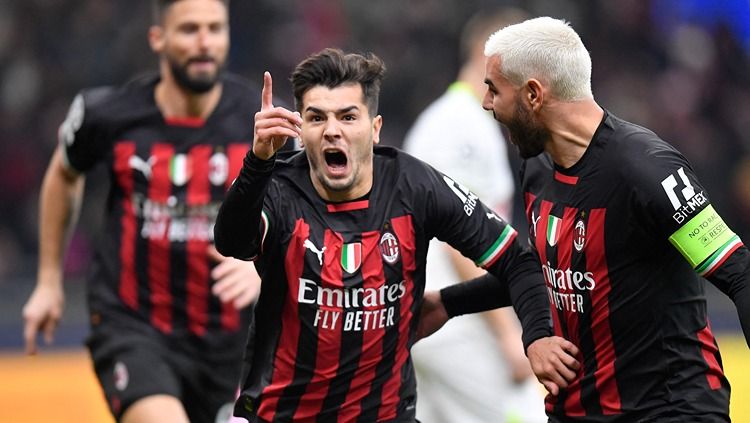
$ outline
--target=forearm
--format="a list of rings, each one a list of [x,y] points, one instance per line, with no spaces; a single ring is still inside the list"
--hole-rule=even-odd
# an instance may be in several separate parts
[[[38,279],[39,283],[58,284],[62,283],[62,268],[69,230],[73,228],[77,220],[83,195],[84,178],[69,171],[64,167],[60,151],[56,150],[45,174],[40,193],[39,229],[39,246]]]
[[[508,284],[500,281],[489,272],[484,275],[465,282],[449,286],[441,290],[441,297],[448,316],[452,317],[486,311],[502,307],[506,307],[511,305],[511,298]]]
[[[523,328],[522,338],[525,351],[531,343],[540,338],[553,335],[549,301],[540,267],[538,263],[530,252],[524,251],[518,257],[509,273],[508,282],[513,306]]]
[[[261,218],[263,203],[273,167],[275,156],[268,160],[262,160],[256,157],[250,149],[244,160],[243,166],[237,179],[230,188],[219,210],[214,230],[214,239],[216,248],[222,255],[235,257],[241,259],[249,259],[255,257],[261,242]]]

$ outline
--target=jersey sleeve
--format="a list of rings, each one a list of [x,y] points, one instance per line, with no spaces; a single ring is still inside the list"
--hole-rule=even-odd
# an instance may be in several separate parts
[[[268,239],[272,233],[271,228],[273,224],[272,218],[274,209],[270,196],[265,195],[269,190],[274,160],[261,160],[256,157],[250,149],[245,158],[243,166],[238,177],[230,188],[220,208],[214,229],[214,239],[217,250],[224,256],[230,256],[244,260],[254,260],[261,254]]]
[[[533,259],[529,252],[519,244],[516,230],[482,203],[475,194],[449,177],[430,168],[432,185],[429,190],[431,194],[425,206],[429,212],[427,219],[431,230],[437,238],[443,240],[475,262],[477,266],[485,268],[495,279],[491,282],[482,282],[501,284],[494,291],[497,298],[496,306],[506,305],[502,299],[509,297],[523,328],[523,343],[526,348],[537,339],[551,335],[551,324],[549,304],[540,267]],[[491,290],[478,289],[464,291],[459,302],[466,304],[485,302],[481,292],[491,292]],[[466,308],[467,312],[480,311],[475,309]],[[457,315],[462,312],[454,311]]]
[[[63,154],[65,166],[78,172],[85,172],[92,168],[104,155],[108,146],[107,125],[97,114],[97,107],[106,100],[109,88],[98,88],[91,90],[85,90],[76,95],[70,106],[66,117],[58,129],[58,140]]]
[[[741,240],[726,224],[711,203],[708,194],[696,176],[688,161],[677,151],[665,145],[654,147],[647,156],[639,160],[638,166],[630,172],[634,180],[635,200],[643,218],[658,237],[669,241],[701,276],[708,276],[742,245]]]
[[[690,264],[699,275],[703,276],[734,301],[746,340],[750,346],[750,254],[740,239],[723,220],[711,204],[709,195],[699,181],[688,161],[674,149],[666,147],[657,147],[652,150],[648,156],[640,160],[639,172],[630,172],[634,175],[636,205],[642,209],[641,218],[647,222],[660,239],[666,239]]]

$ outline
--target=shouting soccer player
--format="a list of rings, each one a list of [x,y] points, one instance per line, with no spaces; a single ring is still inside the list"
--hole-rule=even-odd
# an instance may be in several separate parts
[[[547,396],[546,404],[550,422],[728,422],[730,386],[723,373],[718,346],[708,323],[704,277],[735,301],[746,340],[750,343],[750,254],[742,242],[721,219],[685,157],[651,131],[613,116],[594,101],[590,86],[591,58],[576,32],[564,21],[544,17],[509,26],[491,35],[485,46],[487,91],[482,105],[509,129],[511,139],[524,159],[522,182],[531,243],[536,250],[544,276],[556,334],[573,342],[579,348],[581,365],[574,381],[565,389]],[[463,287],[462,300],[481,299],[481,294]],[[475,289],[489,282],[486,278],[469,284]],[[427,294],[428,301],[439,300],[439,295]],[[451,295],[452,286],[442,293]]]
[[[549,382],[564,387],[576,371],[575,349],[571,343],[550,335],[549,314],[542,277],[530,253],[521,249],[514,230],[477,199],[472,192],[418,160],[393,148],[373,146],[379,141],[382,117],[377,114],[380,85],[385,68],[375,55],[364,56],[328,49],[304,59],[293,72],[292,83],[298,114],[271,104],[272,80],[266,73],[261,111],[256,114],[254,144],[218,215],[215,232],[216,246],[223,254],[256,261],[263,283],[249,342],[248,373],[234,412],[255,422],[304,421],[347,422],[415,422],[415,380],[409,349],[417,336],[418,316],[424,290],[425,260],[430,239],[438,236],[501,279],[506,305],[512,300],[524,328],[524,340],[531,356],[539,358],[539,365],[549,369]],[[304,151],[285,159],[275,154],[286,138],[300,136]]]

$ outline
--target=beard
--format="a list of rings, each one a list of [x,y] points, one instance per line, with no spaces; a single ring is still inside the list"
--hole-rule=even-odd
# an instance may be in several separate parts
[[[216,60],[211,57],[196,57],[188,59],[184,64],[180,64],[174,59],[167,55],[167,59],[172,74],[177,84],[184,89],[196,94],[202,94],[208,92],[216,85],[223,70],[223,64],[218,65],[216,73],[210,74],[200,74],[196,76],[191,76],[187,70],[192,61],[207,60]]]
[[[549,131],[541,125],[535,122],[530,110],[525,107],[520,100],[516,102],[516,107],[513,119],[506,124],[512,142],[517,148],[520,156],[525,159],[537,156],[543,152],[545,143],[550,137]]]

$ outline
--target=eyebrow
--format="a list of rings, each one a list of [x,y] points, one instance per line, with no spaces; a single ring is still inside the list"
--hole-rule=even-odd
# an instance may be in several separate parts
[[[341,114],[349,112],[353,110],[359,110],[358,106],[354,105],[353,105],[339,109],[334,112],[337,114]],[[324,114],[325,112],[321,109],[312,106],[308,106],[305,111],[306,112],[311,112],[320,114]]]

